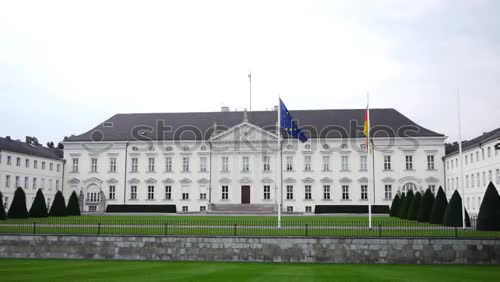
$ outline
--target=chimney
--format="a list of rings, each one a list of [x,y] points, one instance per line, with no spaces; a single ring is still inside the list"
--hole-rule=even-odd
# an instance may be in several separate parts
[[[11,140],[11,137],[10,136],[6,136],[6,137],[7,140]]]
[[[32,142],[31,143],[32,139],[30,136],[26,136],[25,139],[25,143],[29,144],[33,143]]]
[[[276,106],[278,105],[274,106],[274,111],[278,111],[278,106]]]
[[[229,112],[229,107],[225,106],[222,106],[221,108],[221,112]]]

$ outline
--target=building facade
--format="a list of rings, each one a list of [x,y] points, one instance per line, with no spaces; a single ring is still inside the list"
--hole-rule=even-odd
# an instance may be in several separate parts
[[[463,175],[465,207],[472,214],[477,214],[487,187],[491,181],[498,189],[500,186],[500,127],[473,139],[462,144],[463,160]],[[457,144],[444,158],[444,162],[446,167],[446,193],[449,198],[457,188],[461,194],[461,162]]]
[[[443,157],[445,136],[421,127],[393,109],[371,109],[373,152],[368,157],[363,130],[364,110],[307,110],[290,112],[310,138],[304,143],[287,137],[286,132],[282,131],[283,141],[279,145],[276,127],[277,111],[228,111],[224,108],[221,112],[189,113],[117,114],[88,132],[64,139],[64,157],[66,161],[64,191],[66,199],[75,190],[80,196],[84,211],[104,211],[112,205],[135,206],[175,205],[178,212],[206,212],[223,205],[260,205],[275,206],[281,197],[283,212],[311,213],[317,205],[348,206],[367,206],[369,201],[376,205],[389,205],[398,191],[434,189],[444,183]]]
[[[3,138],[0,137],[0,193],[2,191],[4,206],[7,211],[13,199],[14,193],[17,187],[22,187],[26,195],[26,203],[28,211],[33,201],[38,189],[42,189],[49,208],[56,192],[62,189],[63,181],[63,177],[64,163],[62,150],[47,148],[41,145],[35,145],[25,142],[13,140],[9,137]]]

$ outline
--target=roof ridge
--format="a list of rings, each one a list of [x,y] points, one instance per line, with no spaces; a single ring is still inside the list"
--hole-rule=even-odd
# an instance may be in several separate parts
[[[237,110],[235,111],[229,111],[225,112],[221,111],[206,111],[184,112],[144,112],[118,113],[112,116],[112,118],[118,115],[147,115],[152,114],[150,115],[157,114],[193,114],[204,113],[208,114],[221,113],[242,113],[246,110]],[[332,108],[328,109],[290,109],[291,112],[302,111],[302,112],[309,111],[313,112],[322,111],[347,111],[362,110],[366,110],[366,108],[353,108],[345,109]],[[255,113],[270,112],[274,112],[274,110],[259,110],[257,111],[247,111],[247,113]],[[398,111],[394,108],[370,108],[370,110],[393,110]]]

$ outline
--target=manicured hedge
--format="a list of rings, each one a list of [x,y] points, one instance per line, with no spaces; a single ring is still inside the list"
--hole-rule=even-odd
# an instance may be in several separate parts
[[[26,206],[26,199],[24,191],[21,187],[18,187],[15,192],[13,200],[8,212],[8,218],[28,218],[28,212]]]
[[[400,204],[400,199],[399,194],[396,194],[391,205],[390,214],[391,217],[396,217],[398,215]]]
[[[45,198],[42,190],[40,189],[39,188],[36,195],[31,207],[29,211],[29,217],[39,218],[40,217],[47,217],[48,215],[48,210],[46,204]]]
[[[81,214],[79,202],[78,197],[75,191],[74,190],[70,196],[68,204],[66,208],[66,213],[67,215],[76,216],[80,216]]]
[[[500,230],[500,196],[495,186],[490,182],[488,186],[482,201],[479,212],[477,222],[477,230],[488,231],[496,230]]]
[[[435,224],[441,224],[443,223],[443,219],[444,213],[448,204],[448,202],[446,198],[446,196],[441,186],[440,186],[437,193],[436,197],[434,201],[429,222]]]
[[[416,192],[416,193],[411,202],[409,207],[408,214],[408,219],[411,220],[416,220],[417,218],[418,213],[422,196],[420,192]]]
[[[458,190],[455,190],[445,211],[443,219],[443,225],[453,227],[463,227],[462,206],[462,200]],[[471,227],[470,217],[465,209],[465,222],[467,227]]]
[[[408,217],[409,208],[414,196],[414,194],[412,190],[411,191],[410,189],[406,195],[404,202],[402,204],[399,216],[402,219],[407,219]]]
[[[431,190],[427,189],[423,196],[420,204],[419,211],[417,217],[417,221],[420,222],[429,222],[432,210],[432,208],[434,201],[434,196]]]
[[[66,214],[66,207],[64,197],[61,191],[58,191],[56,192],[54,200],[50,209],[49,216],[65,216]]]
[[[0,193],[0,220],[5,220],[6,218],[6,214],[3,202],[3,196],[1,192]]]

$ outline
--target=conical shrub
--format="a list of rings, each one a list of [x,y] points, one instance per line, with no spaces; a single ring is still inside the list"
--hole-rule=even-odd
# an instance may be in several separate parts
[[[462,216],[462,200],[460,195],[456,189],[448,204],[444,214],[443,221],[443,225],[453,227],[463,227]],[[471,226],[469,215],[465,209],[465,214],[466,218],[465,222],[467,227]]]
[[[417,221],[420,222],[429,222],[432,210],[432,208],[434,201],[434,196],[431,190],[427,189],[423,196],[420,204],[419,211],[417,217]]]
[[[57,192],[55,195],[52,205],[50,209],[49,216],[65,216],[66,214],[66,207],[64,197],[61,191],[57,191]]]
[[[429,222],[433,224],[442,224],[443,222],[443,218],[448,202],[446,198],[446,196],[441,186],[440,186],[433,204],[431,213],[430,220]]]
[[[393,200],[391,205],[390,212],[390,216],[393,217],[397,216],[398,214],[400,203],[400,199],[399,194],[396,194],[396,195]]]
[[[48,210],[46,204],[45,198],[42,190],[40,189],[39,188],[36,195],[31,207],[29,211],[29,217],[36,217],[34,218],[43,217],[47,217],[48,215]]]
[[[6,214],[3,202],[3,196],[1,192],[0,193],[0,220],[5,220],[7,216],[6,215]]]
[[[74,190],[70,196],[68,204],[66,208],[66,213],[67,215],[76,216],[80,216],[81,214],[78,197],[75,191]]]
[[[414,194],[412,190],[409,190],[406,195],[404,202],[402,204],[400,212],[400,218],[403,219],[407,219],[408,217],[409,208],[414,196]]]
[[[28,212],[26,206],[26,199],[24,191],[21,187],[18,187],[15,192],[13,200],[11,205],[7,214],[8,218],[28,218]]]
[[[477,220],[477,230],[488,231],[500,231],[500,196],[497,190],[491,181],[488,186],[482,201],[479,212]]]
[[[409,207],[408,214],[408,219],[411,220],[416,220],[418,213],[418,212],[420,205],[421,199],[422,197],[420,192],[416,192],[416,193],[411,202]]]

